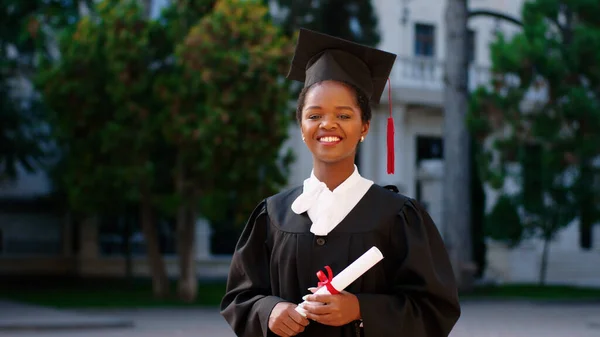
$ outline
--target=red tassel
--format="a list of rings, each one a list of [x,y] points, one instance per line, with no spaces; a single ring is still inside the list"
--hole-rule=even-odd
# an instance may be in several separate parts
[[[390,114],[387,121],[387,174],[394,174],[395,168],[395,161],[394,140],[394,132],[395,134],[394,125],[392,111],[391,86],[392,85],[388,77],[388,92],[389,110]]]
[[[395,155],[394,146],[394,125],[393,118],[389,116],[387,123],[387,174],[394,174]]]

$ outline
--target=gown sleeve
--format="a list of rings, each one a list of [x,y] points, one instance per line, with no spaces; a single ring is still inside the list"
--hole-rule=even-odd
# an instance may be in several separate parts
[[[267,247],[268,215],[266,209],[266,201],[262,201],[255,209],[249,219],[241,235],[232,258],[225,294],[221,303],[221,314],[230,325],[238,337],[276,336],[268,328],[268,320],[271,312],[275,305],[285,300],[271,295],[269,264],[269,255]]]
[[[408,200],[398,215],[392,227],[390,236],[392,251],[394,255],[391,294],[357,294],[364,328],[364,337],[404,336],[419,337],[447,337],[461,315],[457,287],[449,257],[441,237],[429,214],[414,200]]]

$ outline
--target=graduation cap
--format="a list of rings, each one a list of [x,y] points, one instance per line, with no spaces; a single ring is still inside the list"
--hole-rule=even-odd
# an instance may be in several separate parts
[[[287,78],[301,82],[307,87],[319,82],[330,80],[339,81],[353,84],[361,90],[375,103],[379,103],[387,81],[389,92],[388,97],[389,101],[390,115],[388,119],[387,131],[388,163],[387,168],[388,174],[394,174],[394,126],[392,117],[391,98],[391,88],[389,76],[396,58],[394,54],[332,36],[302,28],[299,34],[295,51]]]

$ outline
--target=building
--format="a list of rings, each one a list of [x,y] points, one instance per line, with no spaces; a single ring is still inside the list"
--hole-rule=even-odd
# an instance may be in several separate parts
[[[381,100],[380,108],[374,111],[369,135],[361,146],[358,165],[362,175],[382,185],[395,184],[403,194],[417,199],[425,205],[438,226],[444,225],[441,218],[443,162],[443,104],[445,43],[446,35],[444,20],[446,0],[404,0],[400,1],[372,0],[377,12],[382,40],[378,48],[398,54],[397,61],[390,77],[392,88],[392,108],[396,132],[395,144],[396,172],[392,175],[386,174],[386,121],[389,114],[387,87]],[[547,282],[600,286],[600,269],[590,267],[600,264],[600,226],[596,225],[594,236],[595,247],[589,251],[580,250],[578,225],[575,221],[551,244]],[[485,277],[496,282],[537,282],[542,247],[541,242],[529,241],[514,249],[508,249],[503,245],[490,241],[487,245],[487,267]],[[513,24],[486,17],[472,17],[469,22],[469,56],[470,62],[469,85],[470,89],[487,83],[489,76],[490,58],[488,46],[497,30],[511,34],[521,29]],[[289,145],[298,156],[289,185],[299,185],[310,173],[312,165],[311,155],[303,144],[298,126],[294,125],[290,131]],[[522,0],[472,0],[470,9],[486,9],[520,18]],[[495,196],[492,190],[486,189],[486,211],[490,210],[495,203]]]
[[[385,136],[386,122],[389,112],[387,89],[382,98],[380,107],[374,112],[369,135],[361,146],[358,164],[362,175],[382,185],[391,184],[398,186],[402,193],[419,200],[426,205],[436,223],[441,225],[441,183],[443,172],[443,104],[445,41],[445,0],[372,0],[378,16],[382,40],[379,48],[395,53],[398,57],[391,76],[392,92],[392,109],[396,131],[396,172],[392,175],[386,175]],[[122,256],[100,251],[96,224],[89,224],[72,235],[81,247],[78,257],[70,257],[72,238],[60,233],[72,233],[63,222],[57,219],[52,226],[44,228],[48,233],[39,232],[40,225],[23,217],[7,217],[3,213],[0,217],[0,273],[27,271],[57,271],[74,270],[82,274],[120,275],[124,273],[125,262]],[[548,281],[552,283],[587,284],[600,286],[600,269],[590,267],[600,265],[600,226],[596,226],[595,238],[596,246],[591,252],[579,249],[577,224],[575,223],[560,234],[552,245],[548,270]],[[486,277],[501,282],[536,282],[541,246],[539,242],[527,242],[512,250],[490,241],[488,248]],[[470,61],[469,87],[472,89],[488,80],[490,63],[488,45],[497,30],[509,33],[519,30],[514,25],[485,17],[477,17],[469,20]],[[290,186],[299,185],[310,173],[313,159],[302,141],[298,125],[291,125],[287,146],[295,152],[296,158],[289,181]],[[42,193],[46,189],[43,177],[37,175],[25,178],[12,186],[0,187],[0,192],[5,196],[30,196]],[[518,18],[523,0],[472,0],[471,5],[476,8],[498,11]],[[226,269],[227,259],[216,259],[201,253],[198,258],[202,275],[221,275]],[[33,257],[34,250],[28,250],[28,255],[19,254],[12,249],[27,245],[46,248]],[[140,256],[135,263],[137,273],[147,273],[144,259]],[[494,194],[488,190],[487,210],[494,204]],[[167,0],[155,0],[154,13]],[[168,258],[169,264],[175,273],[175,260]],[[205,236],[200,235],[199,240],[206,240]]]

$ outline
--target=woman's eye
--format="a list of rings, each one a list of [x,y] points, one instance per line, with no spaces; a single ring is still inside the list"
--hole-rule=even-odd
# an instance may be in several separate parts
[[[340,115],[339,117],[342,119],[349,119],[352,117],[349,115]]]
[[[318,115],[311,115],[307,117],[309,118],[307,119],[317,119],[321,117]]]

